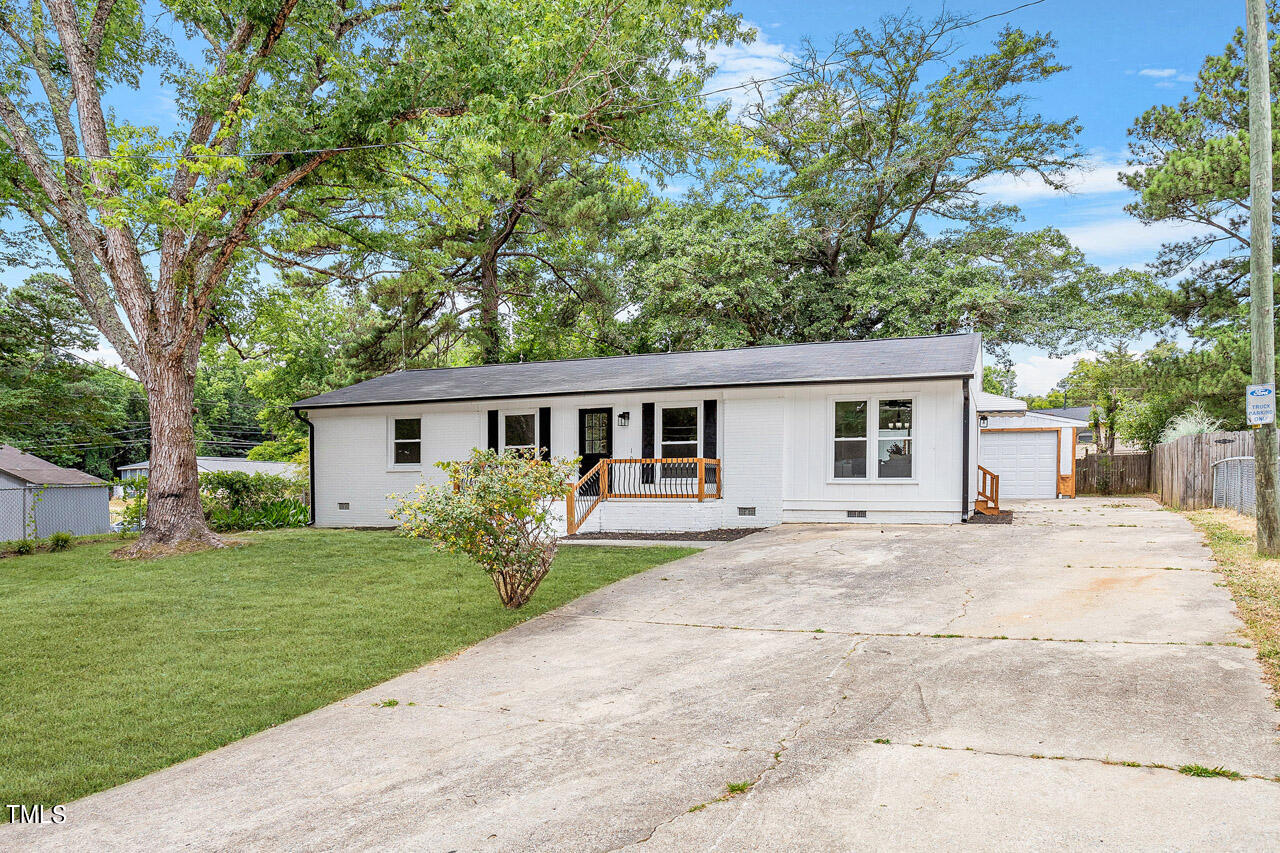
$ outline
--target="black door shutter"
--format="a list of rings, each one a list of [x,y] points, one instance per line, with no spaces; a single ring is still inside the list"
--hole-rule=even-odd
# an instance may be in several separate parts
[[[499,410],[488,410],[488,448],[496,453],[499,449]]]
[[[540,458],[545,461],[550,461],[551,457],[551,407],[540,407],[538,413],[538,431],[540,439]]]
[[[655,403],[642,403],[642,422],[641,426],[642,438],[641,456],[645,458],[655,458]],[[654,483],[654,465],[646,464],[641,466],[641,482],[649,484]]]
[[[718,424],[716,400],[705,400],[703,404],[703,432],[702,436],[703,456],[707,458],[717,458],[717,436]]]

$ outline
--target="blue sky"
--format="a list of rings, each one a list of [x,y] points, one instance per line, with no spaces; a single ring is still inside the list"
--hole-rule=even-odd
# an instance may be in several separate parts
[[[1059,41],[1058,58],[1071,68],[1034,89],[1042,113],[1055,119],[1075,115],[1084,127],[1079,142],[1089,153],[1089,164],[1076,176],[1073,194],[1055,193],[1040,183],[1001,181],[989,187],[989,193],[1022,207],[1028,229],[1051,226],[1061,229],[1096,263],[1106,269],[1147,264],[1162,243],[1187,233],[1168,226],[1145,227],[1122,210],[1132,195],[1115,181],[1116,172],[1124,167],[1127,151],[1126,131],[1139,114],[1154,104],[1171,103],[1192,92],[1192,83],[1205,56],[1222,51],[1244,19],[1244,3],[1187,2],[1183,0],[1113,0],[1109,2],[1050,0],[965,30],[961,35],[969,48],[987,45],[1004,24],[1051,33]],[[786,55],[808,37],[821,47],[833,34],[875,22],[880,17],[900,11],[905,4],[883,1],[854,3],[814,0],[801,4],[748,0],[734,6],[760,33],[755,43],[717,51],[720,72],[711,87],[780,73]],[[1043,352],[1021,347],[1015,351],[1020,393],[1043,393],[1065,374],[1074,359],[1048,359]],[[975,18],[1010,9],[1020,0],[972,0],[964,4],[918,1],[910,5],[915,15],[928,18],[944,8]]]

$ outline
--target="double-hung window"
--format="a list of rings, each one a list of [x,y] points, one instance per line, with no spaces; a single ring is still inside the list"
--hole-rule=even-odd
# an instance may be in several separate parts
[[[660,438],[660,457],[668,459],[691,459],[699,456],[699,407],[695,405],[687,405],[661,407]],[[695,478],[697,474],[697,466],[695,462],[662,465],[662,478]]]
[[[913,424],[913,401],[909,399],[883,399],[878,401],[877,456],[877,477],[888,479],[899,478],[911,478],[913,474],[912,430]]]
[[[847,400],[834,403],[834,479],[867,478],[868,400]]]
[[[521,413],[507,413],[503,415],[503,440],[502,445],[504,450],[519,450],[536,452],[538,448],[537,433],[537,423],[536,412],[523,412]]]
[[[421,436],[422,422],[420,418],[396,418],[393,422],[393,441],[392,460],[394,465],[420,465],[422,456],[421,447],[422,443]]]

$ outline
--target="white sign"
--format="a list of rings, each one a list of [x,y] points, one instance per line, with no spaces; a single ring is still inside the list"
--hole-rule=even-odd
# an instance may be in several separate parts
[[[1271,423],[1275,422],[1276,406],[1274,384],[1247,385],[1245,399],[1247,424],[1251,426]]]

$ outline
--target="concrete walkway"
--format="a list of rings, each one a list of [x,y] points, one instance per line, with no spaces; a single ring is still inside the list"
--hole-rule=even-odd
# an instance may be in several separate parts
[[[1251,648],[1240,647],[1239,622],[1199,537],[1183,519],[1144,500],[1121,498],[1026,504],[1012,526],[901,527],[788,525],[706,551],[616,584],[436,664],[208,755],[73,804],[60,826],[10,827],[0,833],[0,847],[91,849],[605,850],[640,845],[643,850],[1054,849],[1280,849],[1280,757],[1276,711]],[[1191,763],[1225,767],[1258,779],[1191,778],[1169,768]],[[744,791],[721,801],[728,783],[744,783]]]

